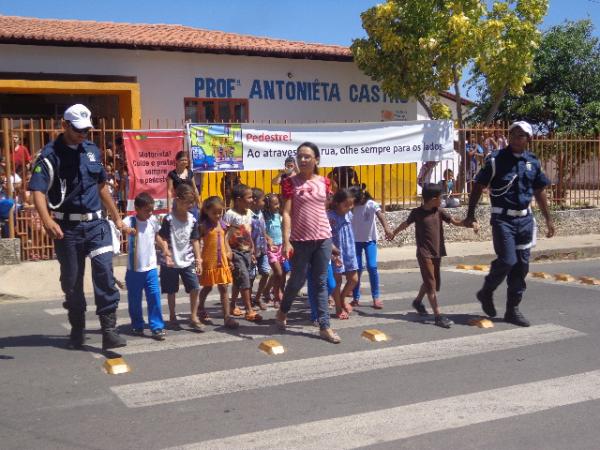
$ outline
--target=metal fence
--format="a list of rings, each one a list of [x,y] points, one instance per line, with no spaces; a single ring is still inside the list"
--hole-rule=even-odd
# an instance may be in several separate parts
[[[452,174],[454,178],[454,195],[461,203],[465,203],[471,188],[473,176],[481,166],[487,153],[495,147],[501,146],[508,134],[507,124],[497,124],[487,128],[479,127],[457,130],[464,140],[464,146],[456,141],[454,159],[423,168],[415,163],[354,166],[360,182],[365,184],[372,195],[387,210],[411,208],[420,205],[419,188],[417,182],[445,182]],[[591,207],[600,206],[600,140],[571,137],[552,138],[541,137],[533,139],[532,150],[539,158],[545,171],[552,183],[549,194],[551,205],[555,207]],[[26,188],[29,172],[25,164],[21,164],[16,176],[3,185],[5,196],[13,198],[18,206],[15,213],[2,222],[4,234],[21,238],[22,260],[33,260],[53,258],[53,244],[44,231]],[[3,118],[0,132],[3,149],[3,161],[6,173],[14,173],[12,158],[14,136],[32,152],[32,158],[46,144],[57,137],[61,130],[60,120],[50,119],[13,120]],[[121,136],[125,121],[100,119],[89,137],[101,148],[104,165],[111,174],[114,185],[114,197],[123,212],[126,201],[126,186],[127,170]],[[260,188],[267,192],[279,193],[279,186],[272,182],[279,171],[265,170],[242,172],[240,176],[243,183]],[[201,197],[224,194],[222,173],[208,173],[203,176]],[[184,128],[184,122],[157,120],[141,124],[139,128],[148,129]],[[327,176],[331,168],[321,168],[320,173]],[[15,183],[20,178],[22,183]]]

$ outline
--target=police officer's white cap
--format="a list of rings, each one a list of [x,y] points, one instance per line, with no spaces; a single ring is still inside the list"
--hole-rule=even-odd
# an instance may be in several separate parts
[[[528,137],[533,137],[533,132],[532,127],[528,122],[524,121],[518,121],[513,123],[512,123],[509,128],[509,132],[513,129],[517,127],[518,127],[527,134],[530,136]]]
[[[63,116],[64,120],[69,122],[75,127],[79,129],[92,128],[93,126],[91,120],[91,113],[89,109],[85,106],[81,104],[76,104],[71,106],[65,111]]]

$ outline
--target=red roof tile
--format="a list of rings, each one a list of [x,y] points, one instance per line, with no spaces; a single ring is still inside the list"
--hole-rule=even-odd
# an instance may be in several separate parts
[[[0,15],[0,43],[7,44],[65,46],[138,49],[208,53],[233,54],[287,58],[345,61],[352,61],[352,55],[349,47],[286,40],[207,30],[180,25],[158,24],[136,24],[72,20],[45,19]]]

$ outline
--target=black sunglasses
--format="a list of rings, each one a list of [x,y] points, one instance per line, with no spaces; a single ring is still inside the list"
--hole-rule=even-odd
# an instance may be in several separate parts
[[[76,127],[70,122],[69,121],[69,125],[73,131],[79,134],[87,134],[92,129],[90,128],[83,128],[81,129]]]

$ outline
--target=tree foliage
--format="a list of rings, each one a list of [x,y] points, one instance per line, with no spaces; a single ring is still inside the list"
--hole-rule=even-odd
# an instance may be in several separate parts
[[[355,60],[361,70],[380,83],[387,95],[398,98],[416,98],[432,118],[449,117],[450,110],[440,102],[438,93],[454,86],[457,96],[457,114],[461,123],[460,79],[466,67],[473,64],[484,77],[489,79],[490,93],[494,99],[508,92],[519,94],[525,84],[539,34],[537,27],[547,10],[547,0],[515,0],[495,1],[489,10],[483,0],[389,0],[371,8],[361,15],[363,26],[367,33],[367,38],[354,40],[352,47]]]
[[[542,132],[596,135],[600,134],[600,44],[598,38],[593,36],[594,26],[589,19],[577,22],[567,22],[562,25],[553,27],[544,33],[538,50],[535,55],[531,80],[525,87],[523,96],[508,95],[504,98],[494,119],[507,120],[525,119],[536,125]],[[482,101],[475,111],[474,120],[482,120],[493,101],[491,87],[479,77],[475,77],[475,84]]]

